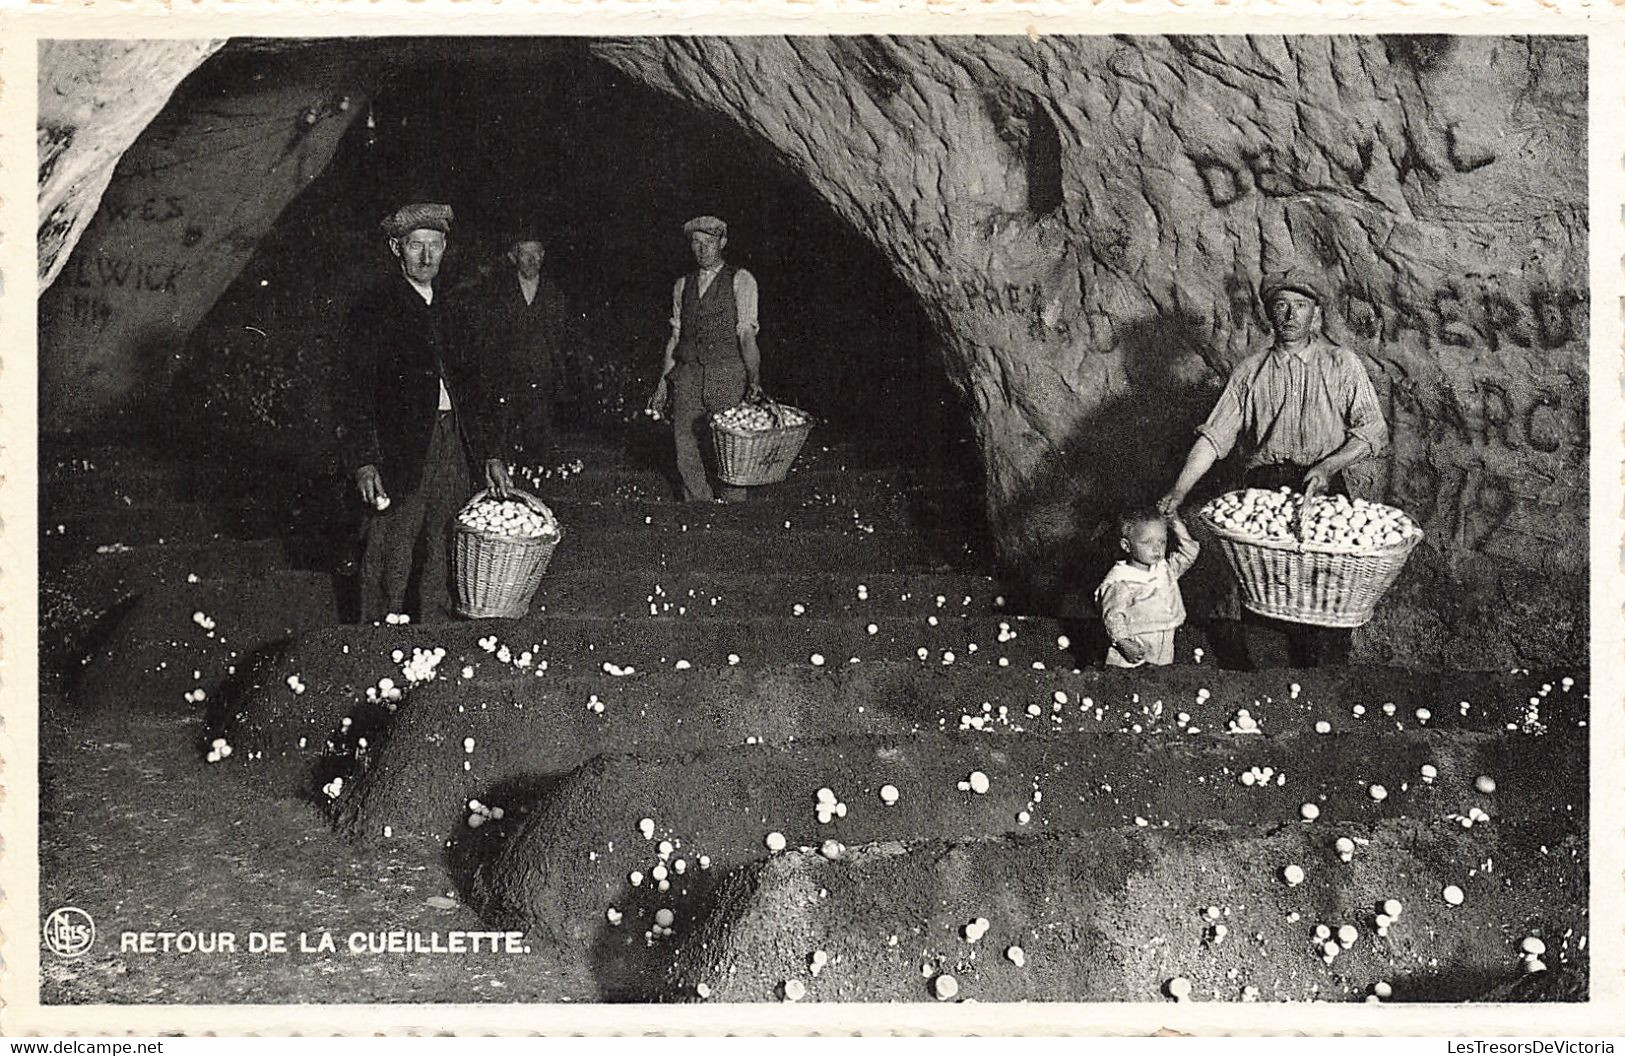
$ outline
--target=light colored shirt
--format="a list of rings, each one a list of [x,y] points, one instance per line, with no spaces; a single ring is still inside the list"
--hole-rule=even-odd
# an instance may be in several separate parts
[[[438,410],[447,411],[453,407],[450,395],[443,376],[439,380],[439,395]],[[432,286],[420,284],[408,278],[407,280],[411,286],[422,298],[426,304],[433,305],[433,291]]]
[[[1192,567],[1199,553],[1199,546],[1193,541],[1178,543],[1176,551],[1146,570],[1125,559],[1117,561],[1096,590],[1095,598],[1101,609],[1108,635],[1114,640],[1179,628],[1185,621],[1186,613],[1177,579]]]
[[[535,278],[526,280],[521,274],[518,278],[520,288],[527,306],[532,304],[536,295],[539,285],[539,275]]]
[[[759,294],[756,279],[747,271],[741,267],[734,272],[733,287],[737,318],[736,333],[741,337],[759,332],[758,305]],[[673,339],[680,335],[681,327],[682,302],[685,290],[687,276],[681,276],[676,281],[673,291],[673,303],[670,323]],[[703,297],[723,266],[701,271],[698,295]]]
[[[1315,338],[1303,350],[1270,349],[1244,359],[1236,368],[1206,422],[1197,427],[1223,459],[1240,440],[1248,454],[1246,468],[1287,463],[1306,467],[1315,465],[1341,448],[1352,437],[1365,441],[1374,456],[1386,447],[1388,432],[1369,374],[1353,353],[1322,338]]]

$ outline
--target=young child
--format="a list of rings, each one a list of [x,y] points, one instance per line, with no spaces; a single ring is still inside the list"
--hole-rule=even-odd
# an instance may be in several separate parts
[[[1177,514],[1166,517],[1153,510],[1139,510],[1126,515],[1119,520],[1120,545],[1127,555],[1113,566],[1096,591],[1096,601],[1101,607],[1110,644],[1106,660],[1107,666],[1136,667],[1144,664],[1171,665],[1175,632],[1184,622],[1186,614],[1177,579],[1193,566],[1200,549]],[[1167,554],[1169,526],[1175,536],[1176,548],[1172,555]]]

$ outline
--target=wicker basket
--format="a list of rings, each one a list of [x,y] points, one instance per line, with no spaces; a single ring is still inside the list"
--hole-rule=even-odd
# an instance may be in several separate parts
[[[1410,554],[1422,537],[1419,531],[1394,546],[1375,549],[1357,549],[1294,540],[1264,541],[1221,527],[1203,509],[1199,519],[1213,535],[1240,583],[1242,604],[1252,612],[1278,620],[1334,628],[1356,628],[1370,621],[1378,602],[1396,580]]]
[[[785,409],[794,410],[806,419],[801,424],[777,426],[771,429],[746,433],[733,432],[718,425],[713,417],[710,427],[716,451],[718,479],[727,484],[737,486],[756,486],[783,482],[815,423],[811,417],[795,408],[788,408],[771,400],[764,400],[760,403],[777,422]]]
[[[460,615],[471,618],[520,618],[525,615],[562,535],[556,518],[538,497],[518,489],[510,489],[509,494],[539,513],[556,529],[554,533],[538,538],[522,538],[481,531],[456,520],[453,558],[457,593],[456,610]],[[471,499],[465,509],[485,500],[491,494],[483,489]]]

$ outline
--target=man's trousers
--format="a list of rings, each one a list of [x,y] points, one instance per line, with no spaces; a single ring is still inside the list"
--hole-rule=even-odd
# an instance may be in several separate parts
[[[714,496],[733,503],[746,498],[745,488],[727,485],[715,480],[714,446],[710,434],[709,415],[741,403],[746,390],[746,374],[743,362],[737,360],[717,365],[678,363],[669,374],[676,460],[682,499],[686,501],[710,501]]]
[[[454,412],[444,410],[437,415],[418,488],[408,495],[392,495],[388,510],[371,512],[365,527],[361,577],[361,620],[368,623],[382,620],[388,613],[409,613],[418,621],[448,619],[452,614],[449,548],[454,518],[473,493],[468,458]]]

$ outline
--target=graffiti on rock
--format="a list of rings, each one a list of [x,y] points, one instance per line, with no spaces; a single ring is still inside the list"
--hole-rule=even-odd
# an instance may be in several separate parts
[[[1582,291],[1533,284],[1518,298],[1505,293],[1497,276],[1468,276],[1430,291],[1397,290],[1384,299],[1367,292],[1345,289],[1342,295],[1343,316],[1352,332],[1361,337],[1394,341],[1407,331],[1420,335],[1427,344],[1461,348],[1483,347],[1495,352],[1504,347],[1555,349],[1582,339],[1587,327],[1588,296]]]
[[[1504,475],[1479,467],[1442,467],[1423,459],[1396,461],[1389,483],[1388,501],[1405,510],[1421,524],[1445,532],[1445,539],[1435,541],[1447,548],[1453,544],[1468,550],[1482,551],[1519,509],[1523,497],[1516,491],[1517,483]]]
[[[187,265],[168,262],[139,260],[113,256],[96,256],[88,260],[76,255],[59,277],[58,282],[72,288],[89,289],[115,289],[144,293],[177,294],[178,282],[187,270]]]
[[[113,318],[115,313],[113,308],[98,295],[73,292],[65,297],[64,307],[66,316],[76,327],[96,331],[102,330]]]
[[[1072,327],[1065,314],[1052,308],[1052,300],[1039,282],[1000,282],[990,278],[970,278],[958,282],[944,281],[933,285],[947,311],[985,314],[1004,320],[1024,321],[1028,337],[1043,338],[1046,334],[1064,338],[1070,335]]]
[[[1189,157],[1200,179],[1211,206],[1224,209],[1248,197],[1255,190],[1268,197],[1282,197],[1300,193],[1316,184],[1306,162],[1295,153],[1282,151],[1271,145],[1243,148],[1237,161],[1209,154]],[[1354,142],[1352,156],[1343,158],[1332,156],[1331,161],[1353,186],[1362,185],[1372,166],[1375,146],[1370,139]]]
[[[1395,447],[1387,488],[1389,501],[1405,509],[1439,535],[1437,545],[1474,551],[1490,550],[1490,544],[1518,545],[1503,538],[1510,534],[1566,548],[1585,534],[1556,524],[1562,508],[1572,508],[1583,487],[1572,482],[1588,454],[1587,414],[1583,396],[1538,390],[1516,391],[1500,379],[1479,380],[1465,398],[1446,386],[1429,388],[1397,383],[1388,386],[1388,415]],[[1566,502],[1549,497],[1562,491]]]
[[[137,222],[148,224],[164,224],[183,218],[186,214],[182,196],[169,194],[151,196],[138,200],[131,200],[108,198],[102,204],[102,214],[108,221],[116,223]]]
[[[1566,458],[1584,458],[1588,445],[1586,409],[1575,397],[1537,391],[1518,395],[1498,380],[1480,381],[1465,401],[1447,386],[1426,391],[1410,383],[1390,384],[1388,418],[1396,438],[1408,437],[1427,444],[1453,444],[1466,448],[1492,448],[1507,452],[1530,451],[1543,455],[1563,454]]]
[[[1397,287],[1383,293],[1346,286],[1333,292],[1337,312],[1349,332],[1357,338],[1393,342],[1419,336],[1424,347],[1483,348],[1495,352],[1505,347],[1552,350],[1586,339],[1589,304],[1586,291],[1535,283],[1515,295],[1505,290],[1512,282],[1502,276],[1469,274],[1431,289]],[[1259,318],[1254,281],[1244,274],[1231,274],[1224,280],[1230,327],[1241,331]]]

